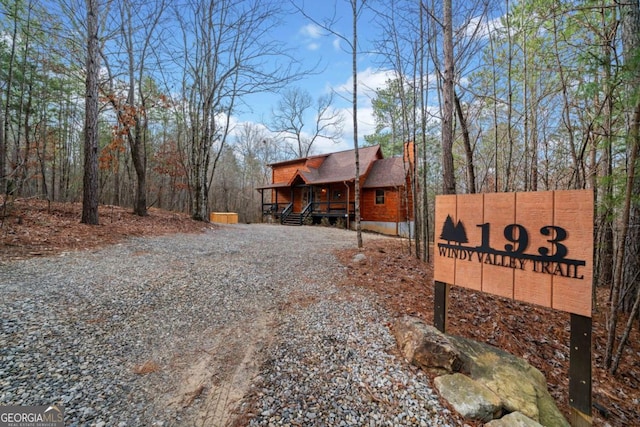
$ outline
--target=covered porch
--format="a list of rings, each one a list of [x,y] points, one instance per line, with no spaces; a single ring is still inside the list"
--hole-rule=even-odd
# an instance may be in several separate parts
[[[349,223],[354,220],[355,204],[353,200],[353,183],[332,183],[308,185],[298,177],[292,184],[273,184],[258,188],[261,194],[261,203],[263,220],[269,218],[284,224],[293,225],[320,223],[323,218],[328,218],[332,224],[339,218],[343,218],[349,228]]]

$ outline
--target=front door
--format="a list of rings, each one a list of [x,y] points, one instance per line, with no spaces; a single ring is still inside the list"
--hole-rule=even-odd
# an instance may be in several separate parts
[[[293,212],[298,213],[302,211],[307,204],[309,200],[309,187],[305,186],[297,186],[299,187],[294,187],[293,192]]]
[[[306,207],[308,203],[313,202],[319,201],[317,192],[315,187],[305,186],[299,186],[293,188],[293,212],[299,213]]]

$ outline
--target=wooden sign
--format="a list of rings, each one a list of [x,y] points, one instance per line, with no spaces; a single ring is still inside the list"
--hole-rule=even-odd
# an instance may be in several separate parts
[[[590,189],[560,191],[436,196],[434,276],[435,281],[464,287],[584,316],[591,318],[593,258],[593,193]]]

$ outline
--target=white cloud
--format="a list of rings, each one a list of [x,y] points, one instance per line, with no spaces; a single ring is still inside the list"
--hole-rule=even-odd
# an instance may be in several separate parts
[[[376,91],[386,86],[387,80],[396,78],[393,70],[382,70],[376,71],[370,67],[357,73],[358,85],[358,89],[359,97],[362,97],[370,99],[374,96]],[[350,77],[347,81],[334,88],[338,93],[345,94],[349,94],[352,92],[353,84],[353,77]]]
[[[466,37],[470,37],[487,38],[492,32],[502,31],[504,27],[500,17],[488,20],[483,16],[470,19],[467,23],[466,22],[464,27],[460,29]]]
[[[341,40],[339,37],[335,37],[332,43],[335,51],[342,51],[341,44]]]
[[[332,143],[322,143],[318,144],[317,151],[319,153],[333,152],[353,149],[353,116],[351,108],[346,107],[339,110],[344,118],[344,123],[343,134],[340,143],[336,144]],[[375,122],[373,116],[373,112],[372,108],[358,106],[358,139],[361,145],[364,143],[364,136],[375,133]]]
[[[323,138],[318,138],[315,142],[312,150],[314,154],[322,154],[335,152],[347,150],[353,148],[352,143],[351,145],[343,138],[337,143],[331,140]]]
[[[300,34],[304,37],[313,39],[317,39],[323,36],[323,32],[322,28],[314,24],[311,23],[304,26],[299,30],[299,34]]]
[[[324,34],[322,28],[314,24],[311,23],[304,26],[299,29],[298,33],[301,37],[303,43],[309,51],[316,51],[320,49],[321,45],[318,40],[322,38]]]

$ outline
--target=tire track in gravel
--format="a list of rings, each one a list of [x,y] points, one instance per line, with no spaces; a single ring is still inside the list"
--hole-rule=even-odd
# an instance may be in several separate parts
[[[234,318],[217,324],[216,328],[202,332],[197,339],[207,347],[189,348],[188,354],[181,354],[178,361],[166,367],[163,377],[172,387],[156,387],[164,390],[164,394],[153,402],[156,410],[164,408],[169,415],[158,425],[165,426],[224,427],[236,423],[239,408],[261,370],[269,349],[275,341],[282,310],[299,298],[307,298],[307,286],[315,287],[332,278],[336,272],[333,249],[345,245],[345,241],[351,241],[355,235],[345,231],[323,228],[296,228],[256,225],[249,226],[239,225],[214,232],[220,237],[225,236],[221,247],[212,251],[208,250],[206,255],[215,257],[222,253],[225,259],[204,261],[202,266],[189,268],[190,281],[206,285],[216,277],[231,284],[255,282],[254,295],[243,292],[237,295],[232,287],[226,290],[220,303],[227,311],[232,308]]]
[[[250,321],[227,326],[221,335],[221,339],[217,346],[202,352],[180,376],[175,385],[177,389],[166,396],[168,406],[173,407],[178,412],[191,406],[196,399],[200,400],[195,413],[185,414],[189,419],[182,418],[180,424],[187,424],[197,426],[225,426],[231,422],[239,402],[244,397],[258,371],[264,359],[263,351],[273,342],[273,326],[274,316],[269,313],[262,313]]]

